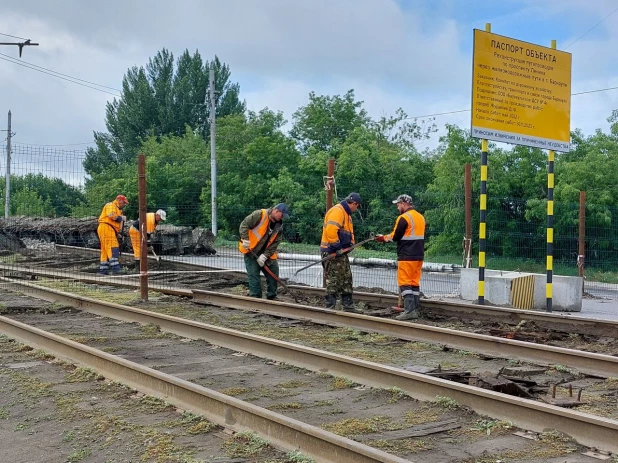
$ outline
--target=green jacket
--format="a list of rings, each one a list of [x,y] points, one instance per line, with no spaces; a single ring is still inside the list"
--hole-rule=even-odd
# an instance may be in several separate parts
[[[283,225],[281,221],[275,222],[269,221],[269,232],[264,235],[256,247],[255,252],[259,254],[264,254],[269,259],[277,250],[278,246],[282,239],[282,227]],[[258,209],[249,214],[241,223],[239,227],[240,240],[249,239],[249,231],[258,225],[261,218],[262,210]],[[267,249],[262,249],[270,238],[274,232],[277,236]],[[273,208],[267,209],[267,215],[269,216]]]

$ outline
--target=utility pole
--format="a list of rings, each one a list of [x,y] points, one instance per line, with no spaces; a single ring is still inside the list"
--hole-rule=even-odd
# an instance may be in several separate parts
[[[213,235],[217,236],[217,174],[216,159],[215,122],[216,118],[215,97],[215,87],[214,64],[213,60],[209,73],[210,103],[210,132],[211,154],[211,205],[212,227],[211,225]]]
[[[8,116],[8,120],[7,143],[7,149],[6,156],[7,154],[6,171],[6,177],[5,184],[6,188],[5,195],[5,219],[8,219],[9,215],[10,191],[10,175],[11,153],[11,139],[12,135],[11,128],[11,112],[9,109]]]

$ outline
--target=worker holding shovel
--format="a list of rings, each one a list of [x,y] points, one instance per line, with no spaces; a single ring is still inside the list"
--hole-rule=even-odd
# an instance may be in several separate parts
[[[418,311],[420,303],[420,287],[421,273],[424,255],[425,218],[415,210],[412,197],[403,193],[391,202],[396,205],[400,214],[396,220],[393,231],[386,235],[377,235],[376,242],[388,242],[393,241],[397,243],[397,250],[398,268],[397,273],[399,290],[404,302],[404,312],[395,318],[399,320],[412,320],[418,318]]]
[[[276,250],[282,238],[283,219],[289,219],[288,206],[282,202],[269,209],[259,209],[254,211],[243,220],[239,227],[240,241],[238,247],[239,251],[244,255],[244,261],[248,277],[249,297],[262,298],[262,289],[260,277],[260,271],[265,275],[267,283],[266,299],[273,300],[277,299],[277,282],[280,281]]]
[[[355,242],[352,215],[359,207],[362,199],[358,193],[350,193],[345,199],[327,211],[324,220],[320,250],[323,258],[322,263],[326,280],[326,287],[325,306],[330,309],[335,307],[338,295],[341,295],[343,310],[347,312],[363,313],[355,308],[352,296],[353,286],[352,273],[347,253],[352,249]]]
[[[134,270],[139,272],[140,268],[141,244],[141,236],[139,219],[133,222],[129,230],[129,234],[132,244],[135,262]],[[166,220],[166,211],[160,209],[153,213],[146,213],[146,229],[148,250],[151,250],[151,236],[160,222]],[[155,251],[152,249],[153,255]],[[155,253],[155,258],[157,257]]]

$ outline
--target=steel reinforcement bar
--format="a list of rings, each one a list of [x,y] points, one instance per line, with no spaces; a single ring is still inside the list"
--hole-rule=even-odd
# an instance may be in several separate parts
[[[614,452],[618,452],[618,442],[615,438],[618,432],[618,421],[558,407],[424,375],[392,367],[246,333],[116,304],[108,303],[28,284],[28,293],[49,301],[65,303],[97,315],[133,322],[158,325],[161,329],[187,338],[202,339],[216,345],[312,370],[348,378],[358,383],[373,387],[386,388],[398,387],[417,400],[433,400],[437,395],[449,397],[481,414],[513,422],[517,426],[539,432],[545,429],[556,429],[569,435],[584,445]],[[12,326],[3,320],[0,328],[9,335],[18,336]],[[165,386],[161,386],[160,393],[165,394],[169,392]],[[399,460],[350,460],[348,461],[399,461]],[[115,371],[110,366],[110,372],[101,374],[108,376]]]

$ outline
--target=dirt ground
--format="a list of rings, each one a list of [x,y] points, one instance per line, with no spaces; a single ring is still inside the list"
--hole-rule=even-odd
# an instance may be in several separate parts
[[[6,315],[105,351],[270,409],[415,461],[436,462],[486,463],[499,461],[562,462],[592,461],[580,453],[585,449],[556,432],[548,431],[531,440],[513,435],[517,430],[512,424],[477,415],[445,396],[428,403],[418,402],[396,389],[386,390],[367,388],[343,378],[336,378],[220,348],[203,341],[193,341],[162,333],[154,326],[141,326],[100,317],[5,292],[0,297]],[[0,431],[6,438],[17,435],[27,440],[38,433],[43,437],[33,449],[46,456],[57,455],[58,459],[31,459],[32,449],[27,456],[23,445],[10,445],[16,457],[9,461],[187,461],[224,461],[219,456],[254,462],[302,462],[301,457],[279,454],[248,436],[236,446],[231,436],[193,416],[179,413],[153,397],[142,397],[120,385],[99,380],[92,372],[53,362],[43,352],[33,352],[2,337],[0,380]],[[482,359],[468,353],[446,351],[421,343],[409,343],[347,329],[290,324],[284,320],[236,311],[196,305],[183,299],[152,293],[149,304],[139,303],[135,291],[112,290],[64,282],[76,292],[121,303],[275,337],[275,333],[285,333],[285,339],[327,349],[399,366],[449,364],[457,368],[496,370],[501,363],[496,359]],[[397,438],[397,432],[436,423],[444,429],[440,432],[412,438]],[[236,447],[259,448],[256,456],[230,456]],[[561,381],[571,380],[572,372],[553,370],[545,374]],[[598,381],[599,392],[612,386],[612,382]],[[197,424],[201,432],[193,435],[190,430]]]

